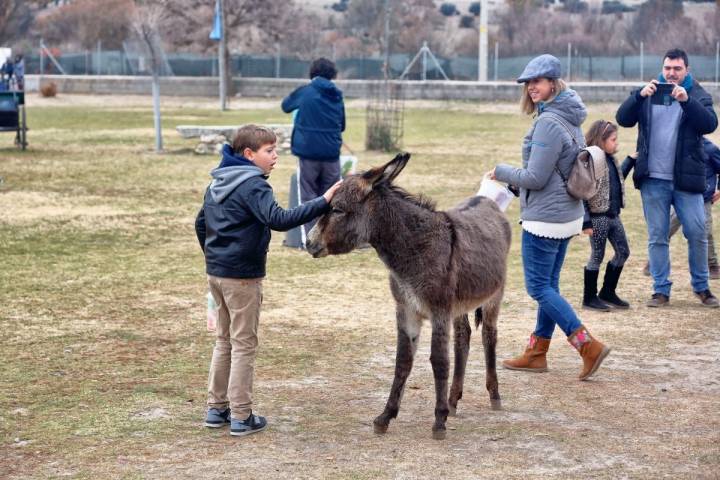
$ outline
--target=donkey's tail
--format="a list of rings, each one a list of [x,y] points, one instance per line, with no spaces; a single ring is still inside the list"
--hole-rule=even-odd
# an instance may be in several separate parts
[[[483,312],[482,307],[483,306],[479,307],[475,310],[475,323],[476,329],[479,328],[479,327],[483,320]]]

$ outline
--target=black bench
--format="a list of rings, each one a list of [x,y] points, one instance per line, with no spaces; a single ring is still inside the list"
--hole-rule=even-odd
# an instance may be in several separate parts
[[[25,103],[25,93],[22,91],[0,91],[0,132],[16,132],[15,143],[24,150],[27,146],[26,130],[27,132],[25,111],[24,107]]]

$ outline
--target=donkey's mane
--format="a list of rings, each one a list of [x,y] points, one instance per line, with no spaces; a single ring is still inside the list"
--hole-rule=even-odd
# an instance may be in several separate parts
[[[419,207],[433,212],[436,211],[436,203],[431,199],[421,194],[416,195],[410,193],[398,186],[394,185],[390,185],[389,187],[386,187],[387,191],[398,196],[403,200],[407,201]]]

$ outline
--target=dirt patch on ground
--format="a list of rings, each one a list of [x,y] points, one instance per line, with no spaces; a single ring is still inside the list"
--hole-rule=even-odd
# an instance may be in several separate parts
[[[128,211],[113,207],[98,202],[89,197],[73,197],[69,198],[62,195],[46,192],[12,191],[0,192],[0,221],[9,224],[18,224],[29,223],[41,220],[50,220],[65,219],[80,216],[101,218],[129,213]]]

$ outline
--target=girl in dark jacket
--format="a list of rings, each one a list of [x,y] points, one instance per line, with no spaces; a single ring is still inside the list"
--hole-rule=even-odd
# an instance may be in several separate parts
[[[599,181],[598,191],[596,195],[585,202],[586,213],[583,225],[583,233],[590,235],[591,252],[590,258],[584,270],[584,284],[583,307],[592,310],[609,311],[610,307],[627,309],[629,304],[617,296],[616,289],[624,264],[630,253],[627,237],[620,216],[621,210],[624,206],[624,179],[628,173],[632,162],[624,162],[625,170],[620,167],[614,156],[618,149],[617,125],[604,120],[598,120],[592,124],[585,135],[588,147],[600,147],[592,152],[596,165],[596,171]],[[597,294],[597,283],[600,267],[603,261],[607,242],[612,245],[615,254],[607,265],[602,290]]]

